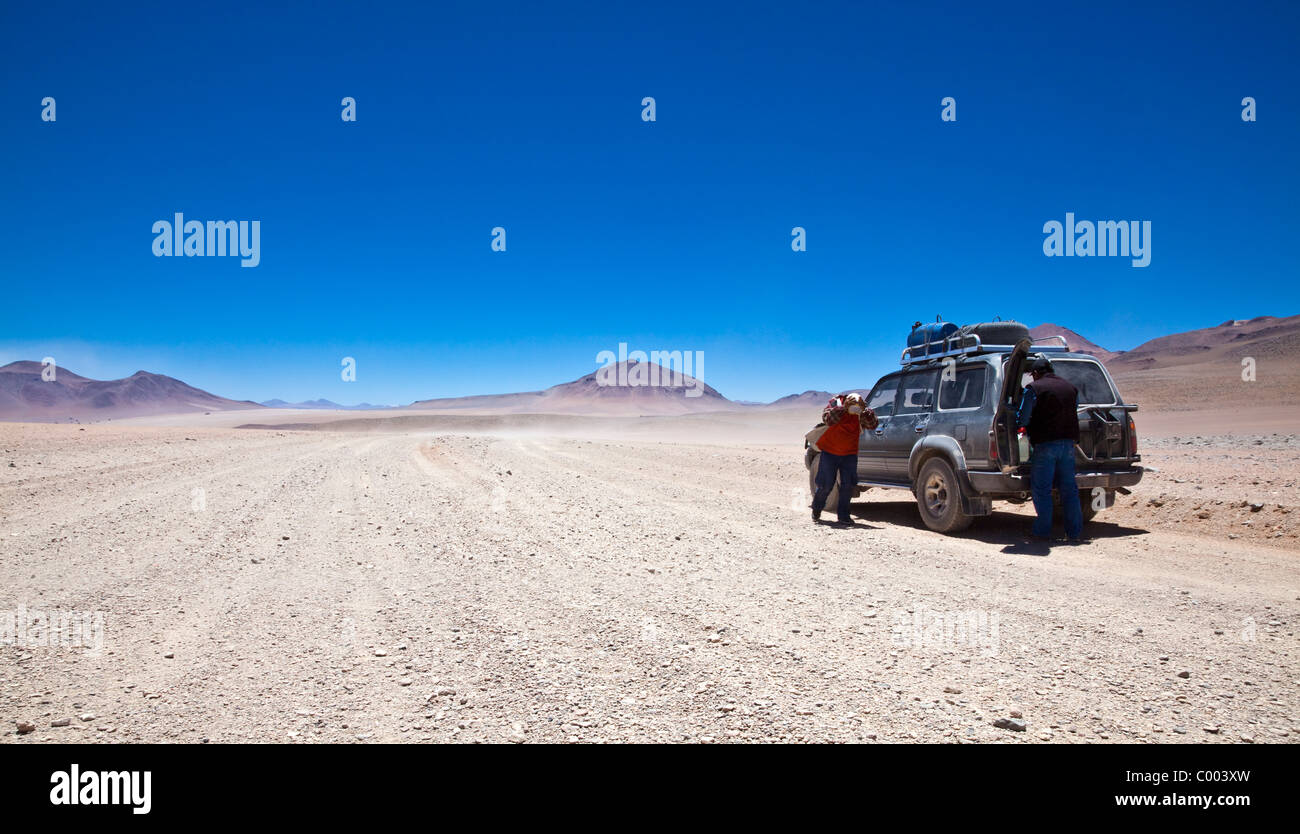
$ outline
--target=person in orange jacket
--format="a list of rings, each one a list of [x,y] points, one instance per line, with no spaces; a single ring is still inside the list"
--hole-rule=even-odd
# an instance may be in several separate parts
[[[845,393],[832,398],[823,412],[822,420],[827,427],[815,444],[821,452],[815,483],[816,489],[812,504],[812,519],[817,522],[838,476],[839,486],[837,515],[837,524],[853,524],[849,508],[856,486],[859,440],[862,429],[874,429],[879,422],[859,393]]]

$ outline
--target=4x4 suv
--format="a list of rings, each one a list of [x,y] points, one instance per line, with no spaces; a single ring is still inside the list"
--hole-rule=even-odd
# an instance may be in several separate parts
[[[1014,417],[1025,383],[1026,357],[1035,352],[1049,356],[1058,375],[1070,381],[1079,391],[1080,440],[1076,447],[1077,480],[1085,521],[1114,502],[1116,492],[1138,483],[1143,475],[1132,416],[1138,406],[1124,403],[1106,368],[1091,355],[1071,352],[1064,338],[1058,336],[1059,344],[1034,344],[1026,337],[1011,345],[984,345],[977,331],[970,328],[949,339],[904,350],[901,369],[879,379],[866,400],[879,419],[879,426],[860,437],[857,494],[870,487],[909,489],[915,495],[922,519],[929,528],[945,533],[963,530],[978,516],[991,514],[994,499],[1022,503],[1030,498],[1029,461],[1021,459]],[[805,459],[813,492],[821,451],[806,441]],[[838,496],[832,493],[827,505],[834,506]]]

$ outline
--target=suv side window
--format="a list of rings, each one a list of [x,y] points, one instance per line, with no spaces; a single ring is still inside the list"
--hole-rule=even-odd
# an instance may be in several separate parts
[[[902,382],[896,415],[928,413],[933,409],[937,373],[933,370],[905,374],[902,378]]]
[[[880,380],[867,398],[867,407],[871,408],[879,419],[892,415],[900,376],[892,376]]]
[[[939,382],[939,410],[950,410],[982,407],[984,402],[986,379],[985,366],[981,364],[957,369],[954,379]]]

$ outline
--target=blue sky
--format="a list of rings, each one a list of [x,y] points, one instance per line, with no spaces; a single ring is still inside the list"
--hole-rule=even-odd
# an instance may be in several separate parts
[[[706,381],[734,399],[767,400],[799,390],[867,385],[894,363],[913,319],[1057,321],[1112,349],[1228,319],[1300,313],[1297,261],[1298,4],[1009,4],[995,15],[966,4],[498,4],[306,5],[295,11],[169,3],[126,11],[82,4],[6,4],[0,14],[0,238],[4,307],[0,362],[54,356],[62,367],[103,379],[151,369],[232,398],[404,403],[418,398],[541,388],[591,372],[601,349],[703,350]],[[1045,258],[1042,225],[1070,211],[1082,219],[1151,220],[1152,264],[1139,270],[1123,258]],[[235,258],[154,258],[152,224],[179,211],[194,220],[261,220],[261,265],[242,269]],[[357,382],[339,380],[341,357],[356,357]],[[807,228],[807,252],[791,251],[791,227]],[[57,122],[40,121],[42,97],[56,97]],[[942,97],[957,99],[957,122],[940,121]],[[490,251],[492,227],[507,229],[507,252]],[[1258,122],[1241,121],[1242,97],[1257,99]],[[357,122],[340,120],[342,97],[357,99]],[[656,97],[657,121],[641,121],[642,97]]]

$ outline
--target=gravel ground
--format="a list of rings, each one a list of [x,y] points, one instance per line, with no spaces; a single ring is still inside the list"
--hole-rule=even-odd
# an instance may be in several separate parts
[[[1294,435],[1267,435],[1152,438],[1143,441],[1144,464],[1150,468],[1142,482],[1103,519],[1140,527],[1202,533],[1213,539],[1239,540],[1300,550],[1300,438]]]
[[[1294,440],[1150,440],[1146,459],[1159,470],[1090,526],[1092,543],[1043,551],[1025,543],[1028,509],[1003,507],[958,538],[925,531],[906,492],[872,492],[854,505],[859,524],[849,530],[811,524],[799,447],[548,436],[52,426],[0,424],[0,611],[93,612],[103,615],[102,649],[42,645],[33,636],[0,647],[0,741],[595,742],[605,741],[1288,742],[1298,739],[1296,627],[1300,593],[1294,523],[1297,453]]]

